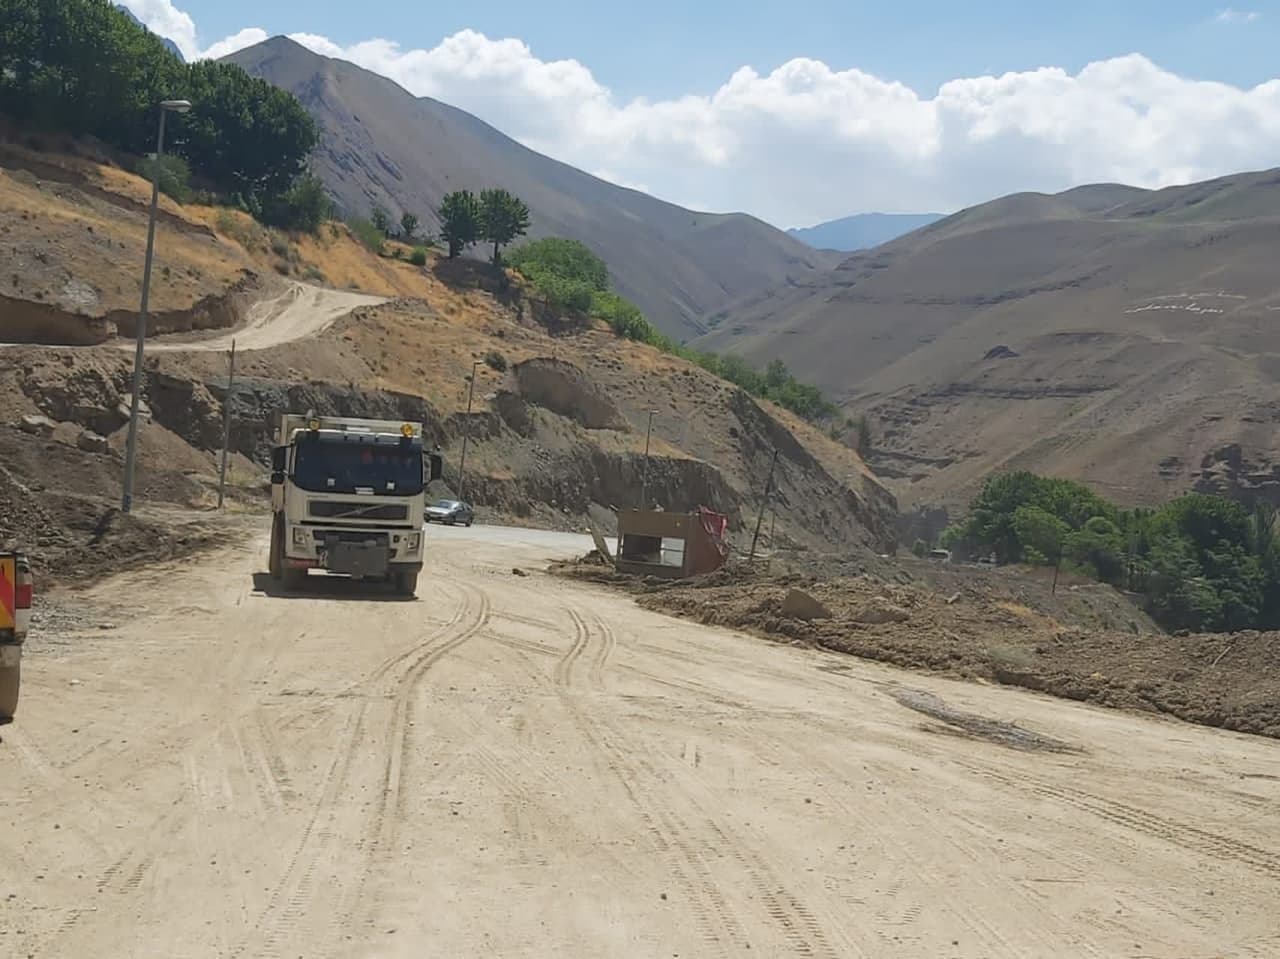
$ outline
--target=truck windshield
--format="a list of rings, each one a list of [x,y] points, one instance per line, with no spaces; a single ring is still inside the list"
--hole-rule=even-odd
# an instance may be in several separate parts
[[[305,436],[298,437],[294,467],[293,481],[298,487],[311,492],[328,492],[351,493],[368,490],[378,495],[417,496],[423,489],[422,449],[419,443],[387,445]]]

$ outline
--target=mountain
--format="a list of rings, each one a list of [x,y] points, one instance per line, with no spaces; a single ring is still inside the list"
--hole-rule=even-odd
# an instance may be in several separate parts
[[[180,50],[174,42],[168,38],[164,37],[158,37],[166,48],[182,62],[186,62]],[[123,12],[139,25],[149,30],[143,22],[126,7],[121,4],[117,4],[117,9]]]
[[[919,228],[925,227],[943,218],[944,214],[896,214],[868,213],[855,215],[822,223],[812,227],[789,229],[789,234],[816,249],[850,252],[873,248]]]
[[[364,215],[375,205],[383,205],[397,220],[403,210],[418,213],[428,231],[439,227],[434,212],[447,191],[502,186],[524,199],[532,211],[533,236],[559,235],[584,241],[608,263],[616,289],[637,303],[658,327],[680,340],[704,331],[703,319],[739,296],[777,284],[815,278],[839,260],[834,255],[817,251],[752,216],[698,213],[612,184],[534,152],[467,113],[434,100],[415,97],[387,79],[343,61],[322,57],[285,38],[276,38],[232,55],[229,60],[297,96],[319,122],[323,137],[312,164],[340,206],[347,214]]]
[[[1153,191],[1113,184],[1088,186],[1054,195],[1018,194],[965,210],[875,249],[849,257],[828,275],[751,295],[730,308],[716,330],[695,345],[742,354],[758,363],[780,356],[797,376],[828,389],[851,411],[870,414],[877,450],[871,461],[907,506],[958,505],[995,469],[1018,467],[1086,480],[1122,503],[1150,504],[1194,487],[1280,501],[1280,276],[1280,169]]]

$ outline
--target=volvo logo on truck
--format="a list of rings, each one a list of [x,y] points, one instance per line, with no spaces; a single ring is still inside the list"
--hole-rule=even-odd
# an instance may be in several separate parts
[[[413,597],[423,562],[423,514],[428,480],[440,477],[442,464],[437,454],[424,454],[421,424],[391,421],[282,413],[273,454],[271,483],[273,518],[270,552],[270,574],[288,589],[299,589],[312,568],[363,580],[390,581],[401,595]]]

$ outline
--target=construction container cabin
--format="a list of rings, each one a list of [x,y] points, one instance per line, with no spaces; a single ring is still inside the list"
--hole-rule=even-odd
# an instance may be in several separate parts
[[[721,568],[728,558],[727,517],[704,508],[692,513],[629,510],[618,512],[618,552],[615,565],[620,572],[677,579],[706,574]]]

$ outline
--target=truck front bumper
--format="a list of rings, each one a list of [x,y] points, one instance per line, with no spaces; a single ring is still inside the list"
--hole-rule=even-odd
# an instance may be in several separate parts
[[[423,536],[421,530],[369,530],[322,528],[311,526],[292,526],[287,544],[285,562],[289,567],[319,569],[360,578],[381,578],[396,570],[422,566]]]

